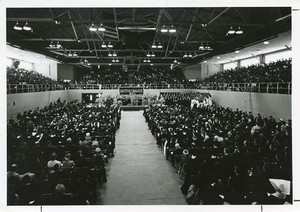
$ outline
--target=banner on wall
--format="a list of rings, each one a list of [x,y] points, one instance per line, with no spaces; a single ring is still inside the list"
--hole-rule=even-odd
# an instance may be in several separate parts
[[[130,88],[126,87],[128,88],[119,88],[119,91],[120,95],[126,95],[135,94],[133,95],[143,94],[143,88]]]

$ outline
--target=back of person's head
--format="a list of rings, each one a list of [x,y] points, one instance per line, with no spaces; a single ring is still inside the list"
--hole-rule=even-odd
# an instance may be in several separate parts
[[[54,152],[53,152],[50,157],[50,160],[56,160],[57,156],[58,155]]]
[[[60,169],[59,164],[55,164],[53,167],[53,169],[55,172],[59,171],[59,167]]]
[[[27,173],[24,177],[23,175],[22,181],[21,181],[23,185],[29,184],[31,181],[31,179],[29,175]]]
[[[9,176],[7,180],[7,184],[11,186],[17,185],[19,181],[19,176],[18,176],[13,175]]]
[[[66,160],[70,160],[71,158],[71,154],[70,153],[66,153],[65,157],[63,158]]]
[[[66,189],[64,185],[62,184],[58,184],[55,188],[55,196],[59,196],[57,197],[64,196],[65,195],[65,191]]]
[[[224,155],[228,155],[230,153],[230,149],[227,147],[225,147],[223,151],[224,151]]]
[[[17,165],[16,164],[12,164],[10,168],[10,171],[15,172],[17,171]]]

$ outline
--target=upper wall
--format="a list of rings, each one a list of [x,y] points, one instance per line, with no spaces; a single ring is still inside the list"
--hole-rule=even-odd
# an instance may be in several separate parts
[[[46,57],[47,56],[43,55],[37,53],[26,51],[7,45],[6,46],[6,54],[7,60],[6,65],[10,67],[11,65],[12,67],[13,62],[17,60],[21,62],[20,63],[19,67],[23,67],[28,70],[34,70],[39,73],[47,77],[49,77],[55,80],[57,80],[57,61],[51,59]]]
[[[192,79],[200,79],[201,77],[202,68],[200,64],[196,64],[196,65],[187,66],[182,69],[182,71],[184,75],[187,80]]]
[[[264,116],[272,116],[277,119],[282,118],[286,120],[292,118],[291,110],[292,112],[292,106],[291,95],[279,94],[252,93],[246,92],[219,91],[207,90],[198,90],[201,92],[207,92],[212,95],[212,99],[216,104],[221,105],[225,107],[229,107],[233,109],[237,108],[241,110],[251,112],[256,115],[259,113]]]
[[[203,80],[208,77],[216,73],[221,70],[221,66],[217,64],[211,63],[203,63],[201,64],[202,68],[201,80]]]
[[[192,79],[198,79],[202,80],[216,73],[221,70],[221,67],[219,65],[212,63],[200,63],[202,64],[198,64],[184,67],[182,70],[182,71],[185,76],[187,80]]]
[[[42,108],[48,105],[52,102],[58,101],[59,97],[63,102],[64,100],[68,101],[67,94],[69,92],[62,90],[64,91],[50,91],[42,92],[28,93],[8,94],[7,97],[7,118],[10,118],[11,116],[15,117],[18,113],[19,112],[23,112],[28,110],[32,110],[38,107]]]
[[[57,69],[57,78],[60,79],[75,80],[79,80],[81,78],[86,74],[83,70],[78,67],[72,65],[66,64],[58,64]]]

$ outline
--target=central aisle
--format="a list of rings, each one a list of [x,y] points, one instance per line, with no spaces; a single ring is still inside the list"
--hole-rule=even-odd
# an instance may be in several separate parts
[[[143,111],[122,111],[122,116],[119,130],[116,136],[116,142],[115,157],[110,159],[107,169],[108,180],[101,190],[101,198],[98,204],[111,205],[181,205],[186,203],[180,189],[181,184],[178,176],[168,162],[164,158],[161,150],[157,147],[155,139],[148,128],[147,124],[143,115]]]

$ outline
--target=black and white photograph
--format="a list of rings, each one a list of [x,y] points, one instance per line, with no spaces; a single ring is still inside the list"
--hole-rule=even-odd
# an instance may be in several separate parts
[[[221,211],[225,210],[266,211],[299,209],[298,156],[297,132],[299,120],[295,112],[297,93],[295,66],[299,67],[299,29],[295,20],[299,18],[299,2],[249,4],[190,2],[174,1],[139,3],[132,1],[128,3],[89,1],[80,3],[64,1],[56,3],[35,1],[4,3],[1,13],[3,26],[1,61],[2,73],[3,115],[1,125],[2,144],[1,173],[4,182],[1,188],[1,207],[8,211],[28,210],[43,211],[65,210],[70,207],[81,210],[120,210],[124,206],[145,206],[152,210],[184,210]]]

